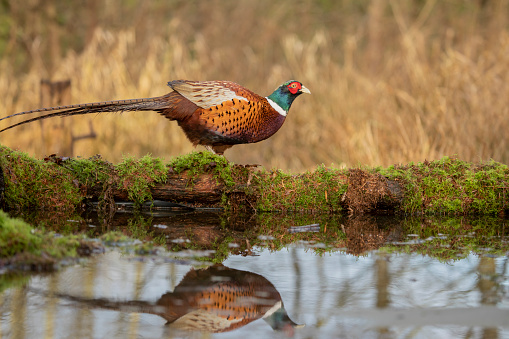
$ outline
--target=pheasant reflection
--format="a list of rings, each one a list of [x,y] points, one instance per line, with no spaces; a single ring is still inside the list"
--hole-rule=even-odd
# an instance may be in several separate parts
[[[219,264],[203,269],[191,269],[173,291],[166,293],[154,304],[142,301],[125,301],[119,302],[106,299],[90,299],[59,294],[53,294],[58,297],[83,303],[93,307],[128,312],[148,313],[158,315],[167,320],[167,325],[184,331],[223,332],[230,331],[244,326],[257,319],[262,318],[275,330],[283,331],[287,334],[292,334],[294,328],[303,326],[295,323],[291,320],[283,307],[281,296],[272,283],[262,276],[251,272],[233,269]]]

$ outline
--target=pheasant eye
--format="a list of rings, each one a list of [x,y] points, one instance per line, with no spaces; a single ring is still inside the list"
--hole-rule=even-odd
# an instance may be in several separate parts
[[[297,93],[300,88],[301,88],[300,83],[296,82],[292,82],[287,86],[290,92],[290,93],[295,94]]]

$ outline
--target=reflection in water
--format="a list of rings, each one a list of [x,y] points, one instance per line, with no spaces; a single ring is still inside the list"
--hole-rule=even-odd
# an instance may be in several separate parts
[[[250,255],[252,246],[262,246],[274,249],[301,241],[313,243],[322,249],[346,249],[347,253],[357,255],[376,250],[389,244],[397,246],[413,246],[410,250],[441,258],[445,260],[466,257],[470,251],[499,254],[508,250],[509,230],[506,219],[495,217],[471,217],[419,216],[357,215],[302,213],[260,213],[253,215],[238,215],[234,217],[224,211],[216,210],[166,210],[159,207],[155,210],[136,213],[115,213],[111,219],[105,219],[94,210],[86,210],[82,216],[57,217],[53,214],[37,213],[16,215],[35,225],[43,224],[58,233],[83,232],[92,237],[99,237],[106,231],[119,231],[136,239],[154,239],[159,244],[166,242],[167,247],[175,251],[190,250],[215,250],[214,262],[221,262],[231,254],[239,254]],[[228,248],[227,252],[218,248]]]
[[[215,333],[229,331],[242,327],[255,320],[262,318],[275,330],[284,332],[291,335],[294,327],[302,327],[291,320],[283,307],[281,296],[272,283],[260,275],[246,271],[232,269],[220,264],[201,269],[191,269],[173,291],[163,294],[156,303],[136,300],[128,301],[117,301],[104,298],[87,298],[58,293],[48,295],[75,302],[88,307],[121,311],[154,314],[160,316],[165,319],[169,327],[187,331],[211,332]],[[40,291],[32,290],[34,292],[41,293]]]
[[[471,255],[460,260],[445,262],[422,255],[371,253],[360,257],[343,253],[317,255],[303,247],[294,246],[277,252],[253,248],[257,256],[230,256],[223,264],[203,269],[194,269],[184,261],[165,261],[158,257],[133,257],[113,251],[94,257],[84,265],[74,265],[52,275],[35,276],[0,293],[0,338],[243,338],[281,338],[282,334],[304,338],[509,338],[509,258]],[[298,323],[306,323],[305,327],[297,329],[289,316]]]
[[[495,261],[493,257],[482,257],[479,262],[478,268],[479,276],[478,287],[481,293],[481,304],[486,305],[496,305],[498,301],[498,296],[500,291],[498,291],[498,285],[495,281],[497,277]],[[498,338],[498,331],[496,327],[485,327],[483,330],[482,339],[493,339]]]
[[[217,213],[175,213],[164,216],[138,216],[107,226],[129,232],[147,232],[167,241],[172,249],[194,249],[172,255],[163,254],[139,258],[113,251],[90,258],[85,265],[75,265],[49,276],[19,277],[0,276],[0,338],[113,338],[140,337],[146,338],[177,337],[252,338],[281,337],[281,332],[300,338],[509,338],[509,258],[507,254],[509,235],[506,220],[416,217],[394,218],[379,216],[311,216],[265,214],[249,220],[250,229],[238,224],[236,220],[224,219]],[[195,257],[208,255],[214,249],[216,255],[206,259],[225,264],[202,269],[191,268],[191,264],[202,266],[202,261],[194,261]],[[293,226],[310,225],[320,223],[319,232],[289,233]],[[86,221],[79,225],[91,235],[101,235],[100,224]],[[288,314],[295,320],[307,325],[299,330]]]

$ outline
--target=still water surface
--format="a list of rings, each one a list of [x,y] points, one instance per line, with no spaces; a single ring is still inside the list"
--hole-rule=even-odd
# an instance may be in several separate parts
[[[266,249],[255,249],[255,256],[232,255],[220,265],[208,267],[187,257],[177,259],[169,257],[133,257],[112,249],[79,265],[71,266],[51,275],[33,275],[23,285],[0,292],[0,338],[318,338],[509,338],[509,262],[507,257],[481,256],[472,254],[460,260],[445,262],[418,254],[384,254],[376,252],[358,256],[337,252],[319,255],[302,245],[293,245],[275,253]],[[186,330],[200,327],[200,332]]]

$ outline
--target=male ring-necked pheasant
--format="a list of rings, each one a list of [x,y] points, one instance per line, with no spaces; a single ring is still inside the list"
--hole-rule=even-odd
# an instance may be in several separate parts
[[[0,119],[2,120],[21,115],[44,112],[44,115],[29,119],[4,128],[0,132],[30,122],[57,116],[68,116],[107,112],[144,111],[155,111],[171,120],[176,120],[185,133],[188,139],[195,145],[203,145],[211,149],[218,154],[223,154],[225,150],[237,144],[254,143],[268,138],[278,131],[285,119],[292,103],[299,94],[311,92],[299,82],[294,80],[287,81],[279,87],[268,97],[263,97],[233,82],[227,81],[198,81],[177,80],[167,83],[172,90],[170,93],[159,97],[113,101],[52,107],[17,113]]]
[[[165,319],[169,328],[192,332],[213,333],[228,332],[242,327],[261,318],[271,326],[273,330],[292,336],[294,329],[303,327],[292,320],[286,311],[280,294],[272,283],[263,276],[252,272],[239,270],[227,267],[221,264],[217,264],[196,270],[192,268],[172,291],[164,293],[156,302],[140,300],[113,300],[105,298],[89,298],[51,292],[52,296],[86,305],[90,309],[105,309],[126,312],[133,312],[157,315]]]

